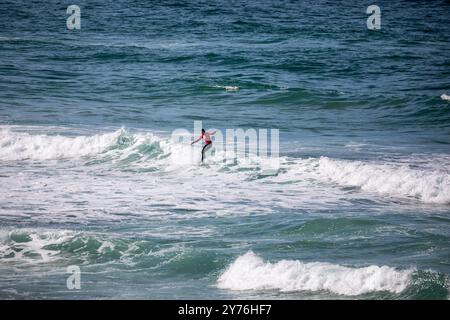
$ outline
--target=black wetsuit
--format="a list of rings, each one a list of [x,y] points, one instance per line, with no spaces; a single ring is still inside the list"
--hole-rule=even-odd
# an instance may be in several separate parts
[[[204,154],[208,148],[212,146],[212,141],[206,141],[206,144],[203,146],[202,151],[202,161],[201,159],[202,163],[204,159]]]

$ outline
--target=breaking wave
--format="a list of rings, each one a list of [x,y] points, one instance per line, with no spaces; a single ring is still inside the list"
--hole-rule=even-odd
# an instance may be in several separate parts
[[[450,174],[445,170],[443,165],[440,169],[422,168],[412,168],[406,164],[390,164],[372,163],[360,161],[336,160],[325,157],[313,158],[299,161],[297,167],[293,171],[294,175],[350,187],[358,187],[365,191],[374,192],[391,196],[402,197],[411,197],[426,203],[437,203],[446,204],[450,203]]]
[[[411,283],[414,269],[400,270],[386,266],[379,266],[373,265],[361,268],[347,267],[330,263],[316,262],[306,263],[296,260],[284,260],[274,263],[266,262],[254,253],[250,251],[235,260],[218,279],[218,287],[223,289],[240,290],[278,290],[282,292],[305,291],[327,291],[342,295],[353,296],[380,291],[386,291],[394,293],[399,293],[405,290]]]
[[[264,178],[268,178],[281,183],[291,180],[296,181],[309,181],[313,183],[325,183],[331,186],[356,187],[363,191],[395,197],[411,198],[426,203],[450,204],[450,159],[447,157],[436,159],[431,156],[420,166],[416,165],[413,158],[397,163],[332,159],[327,157],[311,158],[290,158],[280,157],[279,166],[270,175],[263,171],[269,167],[267,160],[262,158],[228,159],[223,156],[223,151],[214,150],[207,158],[207,163],[222,173],[246,173],[248,180]],[[131,133],[123,128],[113,132],[88,136],[70,136],[35,134],[13,131],[9,128],[0,128],[0,161],[26,161],[67,160],[82,159],[86,165],[111,162],[123,164],[129,169],[150,167],[162,170],[199,164],[201,155],[200,147],[193,147],[186,143],[175,142],[168,138],[162,138],[150,133]]]
[[[97,134],[90,136],[77,136],[73,137],[69,136],[37,134],[33,134],[17,132],[7,129],[0,129],[0,160],[35,160],[37,161],[59,159],[77,159],[89,156],[106,155],[110,158],[117,158],[124,159],[128,157],[140,158],[145,155],[153,155],[161,153],[159,145],[160,140],[151,134],[138,134],[134,135],[123,129],[120,129],[111,133]]]

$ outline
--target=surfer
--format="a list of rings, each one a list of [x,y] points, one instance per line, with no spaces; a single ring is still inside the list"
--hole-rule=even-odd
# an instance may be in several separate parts
[[[205,129],[202,128],[202,132],[199,138],[191,143],[191,145],[203,139],[205,142],[205,144],[202,149],[202,161],[201,159],[202,163],[204,159],[204,155],[207,150],[211,148],[212,144],[212,142],[210,136],[214,135],[216,132],[217,131],[211,132],[206,132]]]

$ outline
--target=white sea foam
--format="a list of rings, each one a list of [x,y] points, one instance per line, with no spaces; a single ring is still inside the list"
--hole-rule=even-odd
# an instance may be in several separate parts
[[[60,251],[54,250],[48,250],[48,246],[62,243],[74,237],[74,233],[66,230],[58,231],[48,231],[38,232],[25,229],[22,230],[0,231],[0,259],[7,261],[16,261],[32,263],[45,263],[56,259]]]
[[[201,157],[201,144],[192,146],[188,143],[175,142],[167,138],[161,138],[147,132],[131,133],[124,129],[120,129],[113,132],[88,136],[84,135],[78,136],[35,134],[13,130],[8,127],[2,127],[0,131],[0,160],[35,160],[39,161],[50,160],[76,159],[87,156],[98,156],[99,154],[112,161],[124,160],[131,156],[136,164],[137,160],[141,158],[148,159],[144,156],[151,156],[152,152],[149,147],[154,147],[155,153],[164,154],[162,164],[169,169],[200,164]],[[214,146],[208,153],[208,162],[217,163],[223,162],[226,152],[217,150]],[[241,164],[247,163],[250,159],[242,159]],[[157,159],[158,154],[152,156]]]
[[[216,85],[213,87],[217,88],[221,88],[226,90],[227,91],[236,91],[240,90],[240,87],[236,86],[226,86]]]
[[[414,271],[413,269],[399,270],[386,266],[377,266],[373,265],[366,267],[356,268],[320,262],[305,263],[297,260],[282,260],[275,263],[266,262],[251,251],[236,259],[225,271],[218,280],[218,287],[223,289],[238,290],[278,290],[283,292],[302,291],[327,291],[342,295],[354,296],[379,291],[387,291],[395,293],[399,293],[406,289],[411,282],[411,277]]]
[[[3,129],[0,129],[0,160],[23,160],[27,159],[38,160],[43,160],[67,158],[80,157],[105,151],[108,147],[115,143],[123,130],[118,130],[112,133],[98,134],[91,136],[83,136],[71,137],[56,135],[55,136],[40,134],[33,134],[12,131],[7,128]]]
[[[357,187],[365,191],[388,195],[398,197],[411,197],[426,203],[437,203],[446,204],[450,203],[450,175],[443,164],[440,168],[412,168],[404,163],[400,164],[384,163],[375,163],[359,161],[339,160],[331,159],[327,157],[305,159],[298,160],[295,167],[290,170],[286,175],[289,179],[295,178],[302,179],[307,178],[329,183],[335,183],[342,186]]]
[[[25,229],[4,230],[0,230],[0,260],[5,262],[34,264],[47,263],[55,261],[63,258],[61,251],[66,247],[77,248],[71,253],[80,255],[80,257],[87,258],[89,254],[93,254],[92,249],[97,246],[96,252],[101,255],[106,254],[117,249],[115,244],[110,239],[100,236],[66,230],[46,230],[23,228]],[[121,256],[129,253],[127,248],[125,253],[120,250],[116,250]]]
[[[113,132],[88,136],[68,136],[56,135],[36,134],[14,131],[7,127],[5,128],[0,128],[0,160],[37,160],[35,161],[62,159],[71,159],[97,155],[103,153],[110,158],[117,160],[123,160],[133,154],[137,154],[141,157],[145,155],[138,148],[143,147],[153,144],[157,149],[161,140],[150,133],[135,134],[131,134],[124,129],[120,129]]]
[[[344,161],[332,160],[322,156],[318,161],[319,174],[323,178],[329,179],[340,184],[348,186],[356,186],[367,191],[372,191],[397,196],[413,197],[428,203],[450,203],[450,176],[448,172],[435,170],[428,170],[412,169],[404,165],[400,166],[389,164],[374,164],[358,161]]]
[[[442,100],[450,101],[450,96],[445,94],[443,94],[440,96]]]
[[[108,241],[103,241],[101,245],[97,250],[98,253],[104,253],[108,251],[111,251],[115,249],[115,245],[112,242]]]
[[[450,158],[434,156],[420,157],[417,161],[412,158],[394,162],[384,162],[340,160],[326,157],[303,159],[280,159],[280,170],[265,175],[260,168],[270,167],[264,163],[265,159],[255,158],[226,158],[223,150],[218,150],[214,147],[208,152],[206,163],[213,166],[208,172],[219,175],[213,179],[223,184],[232,180],[236,182],[240,179],[250,180],[270,176],[271,182],[284,184],[289,180],[291,190],[295,189],[293,184],[307,181],[310,185],[327,184],[331,189],[335,186],[357,187],[362,191],[396,197],[410,197],[426,203],[450,204]],[[56,159],[69,159],[89,156],[88,163],[128,160],[124,163],[133,169],[157,168],[154,170],[171,171],[200,164],[201,150],[199,145],[194,147],[187,143],[178,143],[143,132],[132,134],[123,129],[103,134],[75,136],[32,134],[3,127],[0,131],[0,161],[29,160],[42,161]],[[232,173],[236,177],[231,180],[227,173]],[[188,174],[186,178],[188,182],[193,177]]]

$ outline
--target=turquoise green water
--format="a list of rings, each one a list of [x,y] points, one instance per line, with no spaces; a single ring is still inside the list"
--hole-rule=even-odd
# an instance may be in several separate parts
[[[176,299],[274,298],[279,299],[449,299],[450,263],[450,102],[440,97],[450,93],[449,3],[445,1],[381,1],[382,27],[379,31],[366,30],[368,1],[349,1],[333,4],[325,1],[277,2],[261,1],[257,3],[204,1],[186,3],[135,1],[80,1],[82,28],[74,32],[66,29],[66,2],[2,1],[0,15],[0,299],[48,298],[59,299],[133,298]],[[193,131],[194,120],[201,120],[206,128],[276,128],[280,130],[280,168],[267,175],[262,159],[225,161],[212,152],[203,166],[198,166],[200,148],[170,141],[170,132],[181,127]],[[69,290],[66,285],[68,265],[81,267],[81,290]]]

